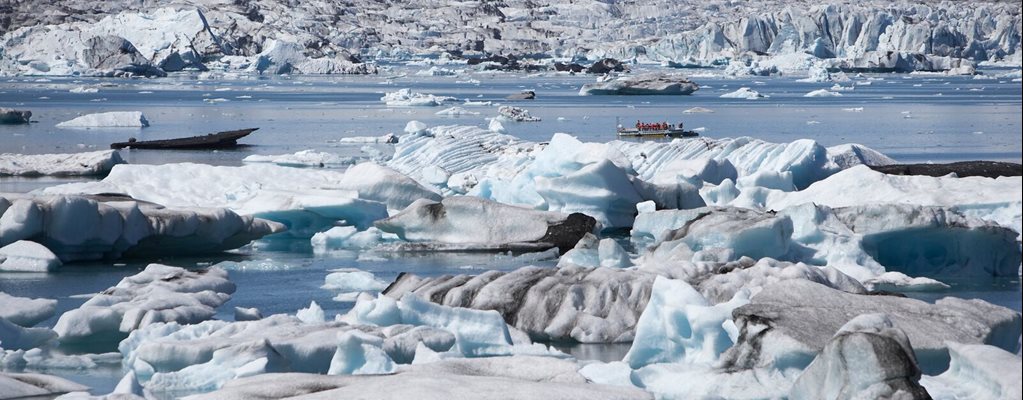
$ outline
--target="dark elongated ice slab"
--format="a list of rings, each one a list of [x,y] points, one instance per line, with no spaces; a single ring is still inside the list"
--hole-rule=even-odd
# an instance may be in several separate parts
[[[0,247],[22,240],[31,241],[42,245],[63,261],[88,260],[126,256],[147,256],[199,254],[235,249],[263,236],[284,230],[284,225],[249,216],[242,216],[224,208],[170,208],[121,196],[44,195],[0,194]]]
[[[595,222],[593,218],[578,213],[568,214],[556,212],[540,211],[507,205],[471,196],[452,196],[438,202],[425,199],[416,201],[404,210],[390,217],[376,222],[375,226],[382,231],[395,234],[402,239],[411,242],[411,246],[404,246],[408,250],[489,250],[544,249],[555,247],[566,250],[574,246],[582,236],[594,230]]]
[[[864,295],[845,293],[807,280],[787,280],[765,286],[762,292],[752,298],[750,304],[735,309],[733,316],[740,333],[736,344],[723,355],[724,363],[732,368],[805,368],[844,324],[860,314],[879,313],[887,314],[891,321],[908,336],[921,369],[926,373],[933,374],[947,369],[949,364],[948,342],[975,344],[988,344],[1010,351],[1016,350],[1021,331],[1021,318],[1018,312],[982,301],[948,297],[931,304],[918,300],[886,295]]]

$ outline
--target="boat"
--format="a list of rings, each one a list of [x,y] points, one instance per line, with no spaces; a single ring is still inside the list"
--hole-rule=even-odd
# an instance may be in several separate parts
[[[684,130],[681,123],[677,125],[663,124],[656,127],[643,126],[634,128],[626,128],[619,124],[617,128],[617,136],[622,137],[658,138],[672,138],[695,137],[699,135],[696,131]]]
[[[139,141],[134,138],[130,138],[128,142],[119,142],[109,145],[113,149],[121,149],[125,148],[140,149],[220,149],[234,147],[238,145],[237,140],[250,134],[260,128],[248,128],[239,130],[223,131],[204,135],[182,138],[143,141]]]

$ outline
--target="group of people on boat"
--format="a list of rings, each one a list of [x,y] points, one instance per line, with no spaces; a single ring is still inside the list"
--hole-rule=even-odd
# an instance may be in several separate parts
[[[637,121],[635,127],[636,129],[641,131],[650,130],[663,130],[674,129],[675,127],[670,124],[666,122],[652,123],[644,123],[638,120]],[[682,123],[680,122],[677,128],[681,130],[682,128]]]

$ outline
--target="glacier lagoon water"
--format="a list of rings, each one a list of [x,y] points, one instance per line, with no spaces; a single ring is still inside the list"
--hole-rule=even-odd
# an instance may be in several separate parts
[[[578,96],[578,88],[593,77],[560,75],[480,74],[458,77],[420,77],[402,69],[375,76],[329,77],[304,76],[210,80],[182,76],[153,80],[70,78],[0,78],[0,105],[33,111],[36,124],[0,127],[0,153],[56,153],[105,149],[109,143],[135,137],[141,140],[177,137],[245,127],[262,128],[242,141],[250,146],[228,151],[124,151],[123,155],[131,163],[195,162],[236,166],[249,154],[283,154],[311,148],[361,158],[389,152],[389,145],[338,144],[337,138],[400,133],[410,119],[432,124],[487,124],[485,118],[496,116],[496,107],[457,104],[479,115],[448,117],[434,115],[445,107],[387,107],[379,100],[383,93],[407,87],[420,92],[525,107],[542,122],[506,123],[509,133],[529,140],[546,141],[555,132],[568,132],[585,141],[611,141],[616,120],[629,126],[634,120],[675,122],[680,119],[710,137],[750,136],[779,143],[807,137],[828,146],[851,142],[865,144],[903,162],[935,162],[984,159],[1020,162],[1023,157],[1019,136],[1022,126],[1020,83],[1008,78],[980,79],[934,75],[866,75],[838,85],[856,89],[841,91],[842,97],[808,98],[802,95],[814,90],[829,88],[836,83],[801,83],[794,77],[748,77],[694,76],[703,87],[693,96]],[[314,255],[306,241],[272,249],[253,247],[211,257],[70,264],[53,274],[0,274],[0,290],[18,296],[56,298],[59,314],[86,301],[81,295],[101,291],[153,261],[185,267],[201,267],[224,261],[235,263],[229,275],[239,288],[217,318],[233,319],[233,306],[259,308],[264,314],[291,313],[315,300],[330,315],[347,311],[352,303],[332,301],[336,292],[320,288],[329,269],[354,268],[370,271],[385,282],[406,271],[422,275],[473,273],[494,269],[511,270],[524,265],[553,265],[555,261],[501,254],[389,254],[345,252]],[[930,301],[946,296],[978,298],[1021,311],[1021,287],[1019,277],[967,281],[945,280],[952,288],[906,295]],[[152,126],[144,129],[59,129],[53,125],[87,112],[143,110]],[[59,370],[47,371],[92,386],[95,393],[108,393],[124,373],[116,366],[79,371]],[[629,345],[554,345],[581,358],[620,359]],[[54,178],[0,178],[0,192],[21,192],[80,179]],[[723,99],[718,96],[745,86],[771,97],[756,100]],[[530,101],[504,100],[505,95],[533,89],[538,97]],[[69,89],[81,86],[99,88],[97,93],[70,93]],[[682,114],[691,107],[709,108],[713,113]],[[989,77],[1007,70],[983,69]],[[56,317],[40,325],[53,326]]]

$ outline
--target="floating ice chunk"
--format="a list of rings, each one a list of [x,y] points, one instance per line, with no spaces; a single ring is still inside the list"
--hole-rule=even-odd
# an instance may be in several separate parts
[[[258,308],[252,308],[234,307],[234,321],[251,321],[258,320],[263,318],[262,314]]]
[[[712,305],[698,292],[684,281],[657,277],[654,282],[649,300],[637,324],[633,344],[623,361],[634,368],[656,363],[690,363],[710,365],[717,361],[719,355],[732,345],[738,333],[731,321],[732,310],[749,302],[747,292],[740,292],[729,302]]]
[[[937,399],[1006,399],[1019,398],[1023,384],[1023,364],[1018,354],[1014,354],[993,346],[973,344],[948,343],[951,360],[949,369],[939,376],[923,376],[920,383]]]
[[[841,97],[842,95],[841,93],[834,91],[830,91],[827,89],[819,89],[807,93],[802,97]]]
[[[393,144],[398,143],[399,139],[394,133],[389,133],[381,136],[344,137],[337,140],[338,143],[378,143]]]
[[[541,119],[530,114],[528,110],[522,108],[511,106],[502,106],[497,109],[499,115],[496,119],[507,121],[524,122],[536,122],[541,121]]]
[[[45,397],[50,397],[66,393],[84,391],[88,390],[88,387],[60,377],[36,373],[12,373],[0,372],[0,398],[7,399],[15,399]]]
[[[841,109],[844,111],[851,112],[862,112],[864,109],[864,107],[854,107],[850,108],[845,108]]]
[[[325,278],[325,282],[322,288],[330,290],[336,290],[340,292],[353,292],[376,291],[382,290],[388,286],[388,282],[382,281],[376,278],[372,273],[355,269],[345,269],[331,272]]]
[[[177,323],[153,324],[133,332],[119,347],[125,366],[135,373],[139,383],[149,391],[164,392],[179,390],[198,391],[214,390],[228,381],[239,377],[271,372],[294,372],[327,373],[338,348],[337,341],[338,334],[354,328],[341,322],[306,323],[293,316],[278,314],[254,321],[231,322],[207,321],[192,325],[181,325]],[[375,333],[367,329],[363,332]]]
[[[910,277],[902,273],[894,271],[890,271],[882,274],[874,278],[868,279],[862,283],[871,290],[880,291],[928,291],[948,289],[950,286],[937,280],[924,277]]]
[[[329,170],[288,168],[274,165],[256,164],[234,167],[184,163],[157,165],[117,165],[103,181],[87,183],[60,185],[44,189],[43,193],[123,193],[137,199],[173,207],[219,207],[228,208],[242,215],[249,215],[283,223],[291,236],[309,238],[315,233],[341,222],[363,228],[370,226],[372,222],[386,216],[386,206],[382,203],[360,199],[355,191],[338,188],[345,174]]]
[[[339,168],[355,164],[357,160],[353,157],[340,156],[332,153],[320,152],[313,150],[303,150],[293,154],[273,155],[249,155],[241,161],[248,163],[270,163],[283,166],[296,167],[318,167]]]
[[[0,292],[0,318],[6,319],[12,323],[25,327],[31,327],[53,316],[55,312],[57,301],[49,299],[35,299],[12,296],[4,292]]]
[[[683,111],[684,114],[708,113],[713,113],[714,111],[710,109],[702,107],[693,107]]]
[[[737,368],[772,367],[778,369],[805,368],[839,329],[855,316],[866,313],[885,313],[908,337],[921,370],[925,373],[932,374],[944,371],[949,365],[948,342],[979,344],[989,344],[1005,349],[1016,350],[1020,334],[1020,313],[979,300],[970,300],[948,297],[931,304],[918,300],[893,296],[848,294],[808,280],[797,279],[782,281],[768,285],[746,305],[735,309],[733,316],[740,333],[740,339],[723,357],[726,366]]]
[[[87,94],[98,93],[99,89],[94,87],[78,86],[69,90],[70,93],[83,94]]]
[[[597,237],[591,233],[587,233],[579,240],[573,248],[561,256],[558,260],[558,264],[559,268],[565,266],[571,265],[587,267],[596,267],[600,266],[600,256],[598,251],[599,241]]]
[[[59,128],[80,128],[103,127],[122,127],[141,128],[150,126],[149,122],[141,112],[135,111],[124,111],[122,112],[107,112],[83,115],[68,121],[61,122],[56,125]]]
[[[375,227],[371,227],[363,231],[358,231],[355,227],[346,226],[344,227],[335,227],[323,232],[315,233],[310,241],[313,247],[314,252],[319,253],[327,253],[340,250],[351,250],[372,248],[382,243],[397,241],[396,235],[384,233]]]
[[[421,76],[451,76],[458,75],[461,71],[435,66],[433,66],[428,69],[417,71],[414,75]]]
[[[24,350],[41,347],[56,339],[57,335],[53,330],[46,328],[28,328],[20,326],[9,321],[6,318],[0,317],[0,356],[3,355],[3,350]],[[4,358],[0,357],[0,361]]]
[[[1021,233],[1021,218],[1023,198],[1023,177],[1003,177],[995,179],[978,177],[961,178],[887,175],[864,166],[857,166],[838,173],[801,191],[788,193],[771,193],[762,207],[779,210],[795,205],[809,203],[838,207],[883,203],[910,204],[926,206],[957,207],[964,214],[995,222]]]
[[[119,196],[54,196],[4,195],[0,201],[12,204],[0,217],[0,245],[23,239],[38,240],[63,261],[120,257],[124,255],[199,254],[217,252],[239,247],[253,240],[285,229],[279,224],[256,218],[240,216],[226,209],[172,209]]]
[[[930,399],[928,393],[919,383],[921,375],[908,337],[885,314],[862,314],[844,324],[793,384],[789,398],[797,400],[855,398],[885,398]]]
[[[340,188],[356,191],[361,199],[376,201],[386,204],[389,209],[400,210],[405,208],[417,200],[424,199],[439,201],[443,198],[438,194],[424,187],[411,178],[389,167],[370,162],[366,162],[350,167],[338,184]]]
[[[475,115],[479,115],[479,112],[470,111],[458,106],[454,106],[437,112],[436,111],[435,115],[444,116],[460,116]]]
[[[842,169],[846,169],[854,167],[858,165],[879,166],[895,164],[895,160],[877,151],[862,145],[856,144],[845,144],[843,145],[832,146],[827,148],[827,155],[830,160]]]
[[[742,87],[735,91],[718,96],[724,98],[732,98],[739,99],[756,100],[754,99],[769,97],[747,87]]]
[[[79,307],[62,314],[54,327],[62,343],[105,344],[118,341],[134,330],[153,324],[163,322],[197,323],[211,318],[216,312],[216,308],[228,301],[236,286],[227,279],[227,272],[215,267],[199,271],[190,271],[180,268],[150,263],[141,273],[124,278],[116,285],[94,296]]]
[[[0,154],[0,176],[79,176],[106,175],[114,165],[125,162],[115,150],[100,151],[68,154],[39,154],[33,155],[11,154]]]
[[[404,128],[404,132],[408,134],[417,135],[424,133],[427,129],[427,125],[419,121],[412,120],[408,122]]]
[[[630,269],[563,266],[559,268],[524,267],[508,273],[492,271],[476,276],[449,276],[428,278],[407,274],[400,275],[386,292],[387,296],[402,296],[406,293],[414,293],[422,298],[452,306],[464,306],[485,310],[499,310],[506,321],[513,321],[514,327],[525,332],[534,340],[573,340],[585,343],[612,343],[632,340],[636,323],[646,304],[655,275]],[[379,306],[372,309],[377,319],[392,314]]]
[[[397,91],[387,93],[380,99],[388,106],[438,106],[448,102],[458,100],[452,97],[430,95],[411,91],[411,89],[405,88]]]
[[[60,259],[47,248],[37,243],[25,240],[19,240],[0,248],[0,271],[29,272],[48,272],[53,271],[62,265]]]
[[[494,118],[489,121],[488,125],[488,129],[492,132],[502,134],[507,133],[506,129],[502,123],[499,118]]]
[[[367,334],[356,330],[349,330],[338,334],[337,343],[337,351],[332,359],[327,375],[349,375],[386,374],[394,372],[395,366],[391,359],[381,347],[384,341],[381,337]]]
[[[698,90],[699,86],[682,75],[657,73],[618,77],[614,79],[585,84],[580,88],[579,95],[688,95]]]
[[[305,323],[310,324],[324,323],[326,319],[325,314],[321,307],[314,301],[311,301],[309,307],[298,310],[295,315],[298,319]]]
[[[399,213],[377,222],[376,227],[385,232],[393,233],[406,241],[459,245],[468,248],[545,248],[556,247],[566,249],[572,248],[584,234],[593,230],[595,223],[593,219],[581,214],[567,214],[526,209],[468,196],[446,197],[440,202],[423,199],[415,202]]]
[[[413,398],[427,400],[445,400],[465,398],[581,398],[595,400],[617,400],[650,399],[650,394],[639,389],[593,384],[576,372],[578,366],[575,362],[548,357],[517,356],[468,359],[449,359],[402,368],[389,375],[359,375],[331,376],[308,374],[265,374],[228,382],[220,391],[188,397],[189,400],[236,398],[256,398],[271,393],[276,397],[284,398],[309,394],[309,388],[318,388],[316,395],[332,398]]]

